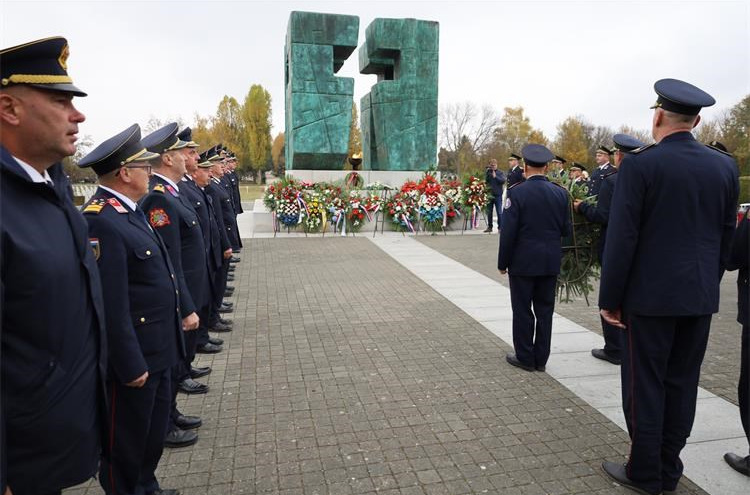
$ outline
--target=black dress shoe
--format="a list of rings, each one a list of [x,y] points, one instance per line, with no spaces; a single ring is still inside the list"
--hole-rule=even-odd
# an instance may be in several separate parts
[[[202,345],[197,347],[196,352],[204,354],[212,354],[221,352],[224,349],[220,346],[218,346],[208,343]]]
[[[606,361],[616,365],[621,365],[621,359],[615,357],[608,354],[602,349],[592,349],[591,353],[593,357]]]
[[[194,431],[178,429],[170,431],[167,435],[164,444],[165,447],[172,448],[177,448],[189,446],[195,444],[198,439],[198,434]]]
[[[231,313],[233,310],[233,308],[227,308],[222,306],[218,308],[217,312],[220,313],[224,314],[227,313]]]
[[[191,395],[194,394],[204,394],[208,392],[208,386],[199,382],[198,382],[191,378],[188,378],[178,383],[178,391]]]
[[[536,369],[532,366],[526,365],[520,362],[517,358],[515,354],[510,354],[506,354],[506,361],[513,366],[520,368],[526,371],[532,372]]]
[[[486,233],[491,233],[493,229],[490,227],[489,227],[482,232]]]
[[[662,495],[661,491],[654,492],[646,490],[646,489],[638,485],[627,477],[626,469],[625,465],[607,461],[602,462],[602,468],[607,475],[619,484],[631,490],[644,495]]]
[[[218,322],[208,329],[210,330],[210,331],[219,333],[232,331],[232,327],[231,325],[227,325],[220,322]]]
[[[222,302],[221,307],[224,308],[229,308],[229,309],[233,308],[233,302]]]
[[[225,340],[215,337],[209,337],[208,339],[208,343],[218,346],[219,346],[223,345],[224,341]]]
[[[540,372],[544,372],[546,371],[546,367],[544,366],[537,366],[535,367],[536,371]]]
[[[190,377],[194,379],[202,377],[207,375],[211,373],[212,369],[210,367],[206,366],[207,367],[191,367],[190,372]]]
[[[180,491],[176,489],[160,489],[149,494],[147,495],[180,495]]]
[[[746,476],[750,477],[750,455],[743,458],[733,453],[727,453],[724,455],[724,459],[728,465],[738,472]]]
[[[233,325],[233,321],[229,319],[225,319],[220,317],[218,318],[218,322],[229,326]]]
[[[230,258],[230,262],[235,263],[239,262],[242,260],[238,257],[233,256]]]
[[[230,265],[228,269],[228,272],[234,272],[236,268],[235,267],[234,265]]]
[[[202,421],[200,417],[194,416],[180,415],[176,418],[175,423],[177,427],[183,430],[188,430],[197,428],[202,426]]]

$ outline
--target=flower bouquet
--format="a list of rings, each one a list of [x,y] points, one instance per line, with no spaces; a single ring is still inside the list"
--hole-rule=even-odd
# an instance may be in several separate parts
[[[394,195],[392,199],[387,202],[385,206],[388,215],[395,229],[401,232],[407,231],[414,232],[415,230],[413,225],[416,219],[416,211],[417,189],[412,189],[409,191],[401,191]]]
[[[477,227],[478,221],[481,214],[488,202],[488,195],[484,179],[471,175],[465,182],[463,188],[462,201],[461,201],[463,209],[469,221],[469,228],[473,229]]]
[[[277,205],[277,192],[280,186],[280,182],[276,182],[267,186],[264,191],[263,200],[264,206],[271,212],[275,212]]]
[[[370,191],[366,196],[361,199],[363,207],[367,216],[368,221],[372,221],[375,215],[382,209],[383,205],[383,201],[380,196]]]
[[[359,189],[363,185],[364,181],[360,174],[355,171],[347,173],[344,179],[344,183],[347,188],[355,189]]]
[[[276,216],[277,220],[283,225],[287,227],[294,227],[302,221],[302,213],[300,209],[300,203],[296,197],[292,200],[283,197],[277,201]]]
[[[325,229],[327,218],[326,204],[324,202],[321,194],[315,191],[306,191],[305,197],[306,211],[303,221],[304,226],[307,232],[318,232]]]
[[[345,211],[346,229],[350,232],[355,233],[360,231],[365,222],[368,217],[367,212],[361,198],[352,190],[348,199]],[[342,230],[342,235],[346,234],[346,230]]]
[[[460,215],[461,201],[463,190],[461,182],[454,179],[443,180],[441,184],[442,188],[442,192],[445,197],[446,203],[446,219],[448,225]]]

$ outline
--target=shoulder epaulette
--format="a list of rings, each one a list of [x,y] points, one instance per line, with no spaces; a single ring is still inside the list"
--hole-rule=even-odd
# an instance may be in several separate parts
[[[617,173],[618,171],[617,169],[613,167],[613,170],[610,171],[604,175],[602,175],[602,179],[604,179],[608,177]]]
[[[163,184],[159,183],[157,183],[152,190],[156,192],[163,193],[167,192]]]
[[[726,151],[720,149],[716,147],[709,145],[711,144],[706,144],[707,147],[713,150],[721,153],[728,156],[733,158],[733,155],[730,153]]]
[[[90,201],[83,209],[83,213],[93,213],[97,214],[101,212],[105,205],[107,201],[103,198],[97,198]]]
[[[525,181],[519,181],[507,187],[508,191],[509,190],[515,187],[524,182]]]
[[[644,151],[656,146],[658,144],[656,143],[652,143],[636,149],[630,152],[630,154],[639,154],[643,152]]]

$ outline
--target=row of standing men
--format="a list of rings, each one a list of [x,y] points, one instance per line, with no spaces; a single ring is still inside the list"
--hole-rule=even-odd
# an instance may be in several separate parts
[[[141,139],[137,123],[101,144],[77,163],[81,167],[92,167],[99,179],[99,188],[82,210],[89,224],[89,241],[97,259],[102,279],[111,372],[107,382],[110,415],[108,455],[101,464],[99,480],[107,493],[173,493],[160,488],[154,473],[164,446],[177,447],[192,445],[199,439],[195,430],[203,424],[200,417],[181,414],[177,407],[178,390],[189,394],[206,393],[209,387],[195,380],[212,372],[210,368],[192,366],[197,352],[214,353],[222,351],[223,340],[210,336],[209,331],[231,331],[231,322],[221,318],[221,314],[232,310],[231,303],[224,303],[232,260],[240,261],[232,255],[241,249],[236,217],[241,210],[238,182],[234,170],[235,156],[219,144],[199,155],[189,127],[178,133],[178,124],[171,123]],[[174,320],[178,325],[164,324]]]
[[[178,134],[178,124],[169,124],[142,139],[137,124],[105,141],[78,162],[78,166],[94,168],[100,186],[81,212],[73,204],[71,187],[60,160],[74,154],[79,125],[86,117],[73,106],[73,98],[86,96],[67,73],[68,43],[63,37],[52,37],[0,50],[0,179],[2,308],[2,400],[0,406],[0,492],[4,495],[54,495],[99,473],[101,486],[107,494],[174,495],[178,490],[161,488],[154,474],[165,445],[180,446],[195,443],[201,418],[181,414],[176,407],[176,392],[207,393],[207,386],[194,380],[212,371],[192,365],[197,352],[220,353],[222,342],[207,331],[231,331],[233,325],[220,317],[233,308],[222,300],[234,290],[226,286],[241,246],[235,217],[242,212],[233,153],[219,144],[199,154],[187,128]]]

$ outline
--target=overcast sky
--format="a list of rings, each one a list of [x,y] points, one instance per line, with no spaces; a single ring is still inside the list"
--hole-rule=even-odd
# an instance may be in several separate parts
[[[440,22],[439,105],[472,101],[478,105],[489,104],[501,112],[504,107],[523,106],[533,125],[553,139],[556,125],[569,116],[581,115],[592,123],[616,128],[624,124],[639,129],[649,129],[654,80],[669,77],[687,80],[714,95],[718,104],[702,113],[710,119],[750,94],[750,1],[622,1],[413,1],[248,1],[175,0],[123,1],[70,1],[0,0],[0,45],[4,48],[54,34],[67,37],[70,45],[69,71],[76,84],[90,95],[75,102],[87,117],[80,134],[92,136],[96,144],[136,122],[144,124],[153,116],[161,120],[180,118],[189,125],[195,113],[212,116],[223,95],[233,96],[241,102],[252,84],[262,84],[272,95],[274,135],[284,130],[284,42],[290,11],[299,10],[360,16],[360,47],[367,27],[376,17],[415,18]],[[368,92],[376,77],[358,74],[357,51],[346,62],[338,75],[355,78],[355,101]]]

